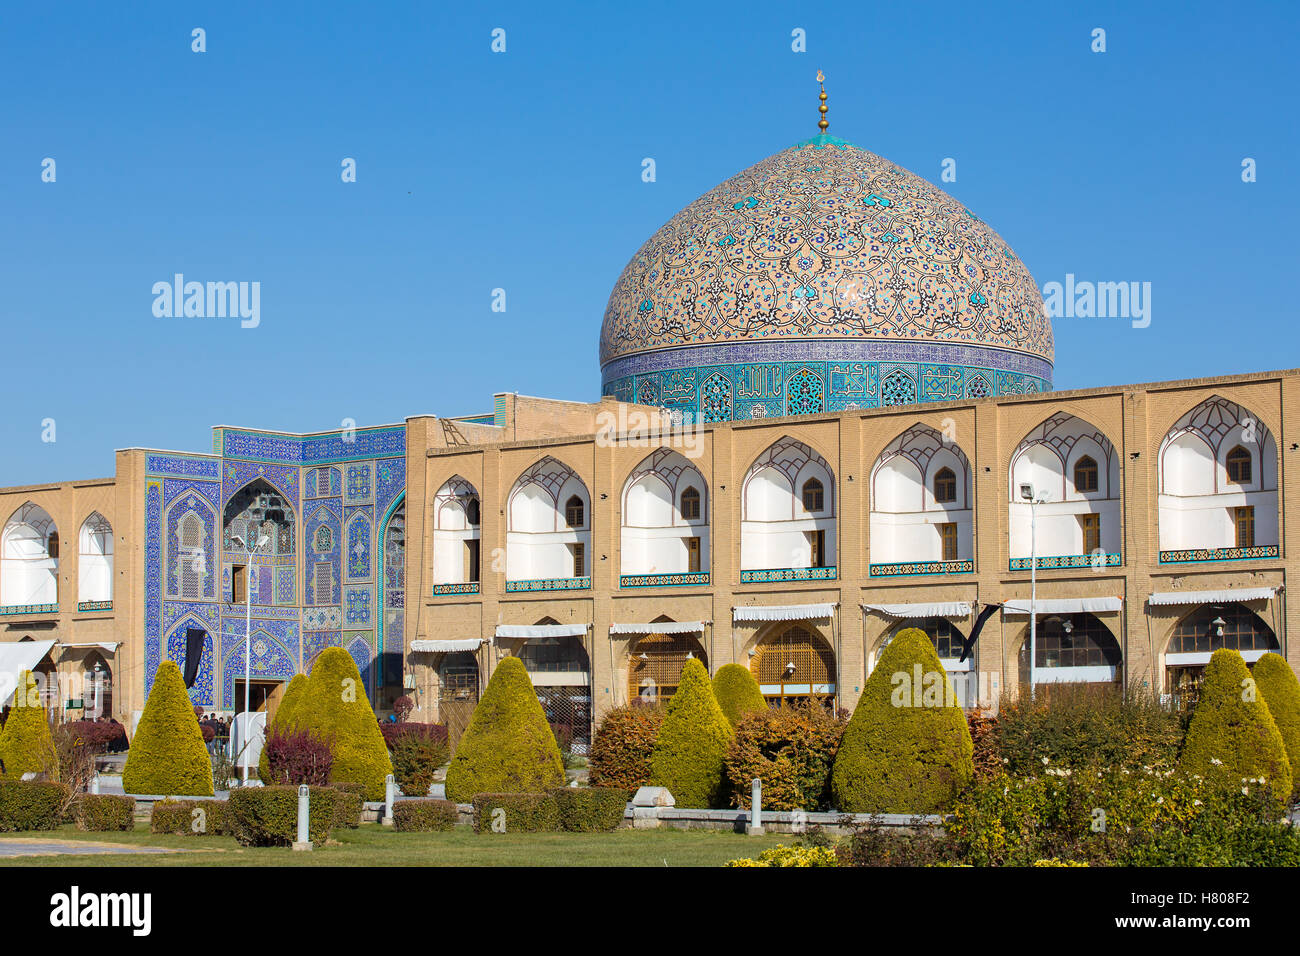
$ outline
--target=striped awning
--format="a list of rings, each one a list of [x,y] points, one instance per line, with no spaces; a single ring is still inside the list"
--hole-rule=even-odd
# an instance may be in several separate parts
[[[583,623],[576,624],[498,625],[495,632],[497,638],[537,638],[585,636],[590,625]]]
[[[447,640],[412,640],[411,649],[416,652],[441,653],[475,651],[484,643],[482,639],[475,638],[471,639]]]
[[[1198,591],[1157,592],[1149,596],[1148,603],[1153,606],[1204,604],[1266,600],[1271,599],[1279,589],[1274,586]]]
[[[610,634],[630,634],[634,635],[649,634],[665,634],[702,633],[705,625],[712,622],[698,621],[687,621],[675,622],[631,623],[612,623],[609,628]]]
[[[1122,599],[1118,597],[1091,597],[1093,598],[1040,599],[1035,602],[1035,612],[1039,615],[1054,614],[1096,613],[1115,612],[1122,610]],[[1004,602],[1003,613],[1007,615],[1028,615],[1031,602],[1027,599],[1015,599]]]
[[[877,612],[890,617],[905,619],[916,619],[933,617],[950,618],[966,618],[971,614],[971,604],[967,602],[940,602],[936,603],[868,604],[861,605],[864,610]]]
[[[733,608],[734,621],[752,621],[763,622],[826,619],[834,616],[837,605],[832,603],[820,603],[783,606],[740,606]]]

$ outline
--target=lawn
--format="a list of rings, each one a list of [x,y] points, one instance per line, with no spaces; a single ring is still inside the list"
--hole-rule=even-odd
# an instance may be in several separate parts
[[[0,858],[0,866],[84,866],[89,867],[166,866],[670,866],[718,866],[731,859],[756,856],[761,850],[783,841],[780,835],[749,837],[731,832],[622,829],[608,833],[476,834],[466,826],[444,833],[399,833],[374,823],[332,832],[331,843],[308,853],[296,853],[288,848],[242,848],[230,837],[150,834],[146,824],[138,823],[134,831],[119,833],[83,833],[68,824],[54,831],[0,834],[0,844],[10,838],[83,841],[177,848],[185,852],[161,854],[46,855]]]

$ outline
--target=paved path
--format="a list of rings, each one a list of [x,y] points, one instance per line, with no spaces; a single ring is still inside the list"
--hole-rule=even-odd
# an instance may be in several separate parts
[[[110,854],[150,854],[180,852],[171,848],[153,847],[85,841],[78,841],[32,838],[0,838],[0,858],[42,855],[87,855]]]

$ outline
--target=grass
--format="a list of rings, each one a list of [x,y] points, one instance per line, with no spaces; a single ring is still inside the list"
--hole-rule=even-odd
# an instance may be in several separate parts
[[[713,867],[739,857],[756,857],[760,851],[783,841],[780,835],[749,837],[731,832],[702,830],[645,830],[623,829],[608,833],[476,834],[466,826],[444,833],[399,833],[376,824],[364,824],[358,829],[335,830],[330,843],[307,854],[284,848],[241,848],[232,837],[151,834],[145,823],[137,823],[135,831],[118,833],[84,833],[69,825],[50,831],[0,834],[0,843],[8,838],[81,841],[175,848],[186,852],[159,854],[115,854],[0,857],[0,867],[43,866],[127,867],[226,866],[596,866]]]

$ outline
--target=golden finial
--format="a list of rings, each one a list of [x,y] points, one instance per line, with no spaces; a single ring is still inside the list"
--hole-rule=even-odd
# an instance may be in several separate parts
[[[818,126],[822,134],[825,134],[829,125],[826,115],[829,109],[826,104],[827,96],[824,89],[824,76],[820,68],[817,73],[817,78],[820,88],[819,100],[820,99],[819,111],[821,115]]]

